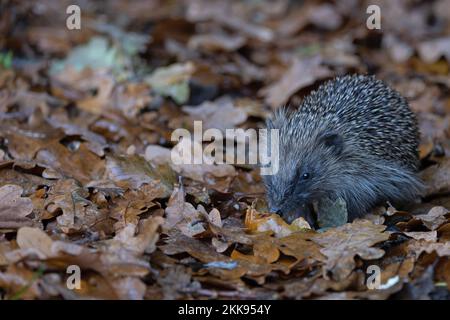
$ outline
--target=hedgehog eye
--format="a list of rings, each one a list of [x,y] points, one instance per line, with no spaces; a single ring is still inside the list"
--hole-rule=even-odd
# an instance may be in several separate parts
[[[303,173],[301,176],[301,180],[306,180],[310,178],[310,174],[308,173]]]

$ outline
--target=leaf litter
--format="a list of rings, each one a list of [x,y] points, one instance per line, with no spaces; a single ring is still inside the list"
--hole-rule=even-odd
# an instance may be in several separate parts
[[[55,10],[66,12],[62,3],[36,5],[13,1],[0,12],[0,69],[0,297],[7,299],[219,299],[370,299],[450,297],[449,130],[450,119],[449,72],[449,21],[444,0],[410,6],[407,1],[383,2],[383,33],[369,32],[360,18],[365,12],[364,5],[346,6],[337,1],[298,3],[283,1],[178,1],[162,4],[150,14],[136,3],[109,1],[83,8],[88,17],[82,33],[61,31],[65,15],[54,15]],[[261,128],[271,111],[283,105],[295,106],[314,88],[329,77],[354,73],[375,73],[406,96],[417,115],[421,132],[421,175],[427,186],[425,198],[401,211],[386,203],[363,218],[347,223],[347,210],[339,200],[318,203],[318,231],[301,217],[288,224],[279,216],[267,212],[262,181],[256,167],[215,163],[177,166],[171,160],[171,153],[179,153],[187,141],[171,142],[171,133],[178,128],[192,130],[194,121],[201,120],[205,129]],[[81,288],[70,291],[66,286],[67,266],[78,265],[82,271]],[[371,291],[366,284],[370,266],[380,267],[380,288]],[[94,21],[98,12],[105,12],[101,23]],[[13,23],[21,11],[22,24]],[[127,19],[122,20],[113,12],[122,12]],[[38,11],[43,19],[33,18]]]

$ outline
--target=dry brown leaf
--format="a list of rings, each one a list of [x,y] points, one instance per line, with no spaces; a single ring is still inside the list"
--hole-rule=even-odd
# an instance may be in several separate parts
[[[369,221],[365,220],[357,220],[352,223],[346,224],[337,228],[330,229],[323,233],[314,235],[311,240],[322,246],[321,253],[328,257],[324,270],[325,274],[329,272],[332,274],[334,279],[339,280],[345,279],[351,273],[355,266],[354,259],[356,255],[366,260],[381,258],[384,254],[384,250],[372,246],[378,243],[387,240],[390,236],[388,232],[383,232],[387,226],[380,225],[376,225]]]
[[[53,95],[63,98],[76,99],[78,107],[92,114],[103,114],[110,106],[111,96],[116,82],[111,72],[104,67],[96,68],[85,67],[80,70],[70,64],[66,64],[64,69],[52,75],[51,79],[52,83],[52,91]]]
[[[70,233],[91,227],[99,221],[105,218],[105,214],[93,203],[87,199],[89,194],[87,190],[79,185],[75,180],[71,179],[60,180],[50,189],[49,194],[45,202],[45,207],[51,216],[57,216],[57,222],[62,231],[66,233]],[[62,215],[58,215],[61,211],[62,211]]]
[[[158,228],[163,224],[164,220],[162,217],[151,217],[142,221],[141,220],[141,224],[139,233],[135,236],[136,230],[136,225],[130,223],[118,232],[115,237],[111,241],[110,248],[114,251],[117,245],[137,254],[152,253],[156,249],[155,245],[159,237]]]
[[[219,50],[228,51],[234,51],[242,47],[245,43],[245,38],[241,36],[237,35],[232,36],[223,34],[202,34],[200,35],[195,35],[189,39],[188,46],[194,50],[215,51],[221,51]]]
[[[60,130],[56,130],[49,125],[47,121],[39,121],[38,126],[40,128],[32,128],[24,129],[20,126],[5,124],[0,125],[0,135],[8,139],[8,144],[10,152],[15,159],[19,159],[23,161],[30,161],[34,160],[37,153],[40,149],[46,148],[59,141],[59,140],[63,138],[63,132]]]
[[[426,41],[419,44],[418,49],[419,56],[427,63],[434,63],[443,56],[447,59],[447,62],[450,62],[450,37],[443,37],[445,38],[440,38]]]
[[[173,192],[169,199],[167,207],[165,211],[166,215],[166,220],[164,224],[164,230],[169,230],[179,224],[185,225],[185,227],[192,226],[192,224],[198,224],[198,228],[196,230],[194,233],[188,232],[189,230],[185,228],[185,232],[192,236],[198,233],[205,231],[203,226],[204,225],[196,223],[202,220],[201,214],[197,211],[193,205],[185,201],[185,192],[183,187],[176,187]]]
[[[45,258],[52,256],[52,248],[53,240],[44,232],[41,229],[28,227],[23,227],[18,230],[17,235],[17,243],[21,249],[35,249],[42,253]]]
[[[275,244],[275,241],[270,239],[271,238],[261,238],[257,240],[256,240],[254,245],[253,248],[254,255],[255,257],[259,257],[264,259],[266,263],[272,263],[278,260],[280,256],[280,252],[279,251]]]
[[[285,274],[289,274],[290,270],[293,265],[291,261],[282,261],[270,263],[266,259],[273,260],[276,256],[276,252],[273,256],[267,255],[264,257],[253,255],[249,255],[241,253],[237,250],[233,250],[231,254],[232,259],[239,262],[239,265],[245,268],[246,272],[245,276],[251,278],[259,284],[264,284],[266,278],[270,272],[275,271],[280,271]]]
[[[426,185],[427,187],[426,194],[427,196],[435,194],[446,193],[450,192],[450,158],[445,158],[439,163],[434,165],[427,168],[421,172],[421,177]]]
[[[210,187],[220,191],[226,191],[229,187],[230,183],[237,173],[234,167],[228,164],[208,164],[204,163],[200,164],[175,164],[171,158],[171,152],[174,152],[178,154],[183,154],[182,151],[188,142],[183,140],[175,146],[172,150],[156,145],[148,145],[145,152],[145,159],[148,161],[153,162],[159,165],[170,165],[171,168],[178,173],[183,176],[199,182],[207,183]]]
[[[112,93],[113,97],[113,101],[115,101],[115,108],[121,111],[127,118],[134,119],[138,114],[138,113],[152,102],[153,98],[150,94],[150,91],[148,85],[144,83],[130,83],[118,86]]]
[[[94,77],[89,79],[91,86],[96,89],[97,92],[95,96],[89,97],[86,98],[77,102],[77,105],[82,109],[95,114],[102,114],[109,105],[111,95],[113,91],[115,83],[114,78],[110,75],[98,75],[98,74]]]
[[[93,180],[97,180],[103,175],[105,168],[105,161],[99,157],[89,149],[85,143],[80,144],[77,150],[71,151],[57,141],[40,150],[36,155],[36,161],[41,165],[48,169],[44,171],[43,176],[49,178],[61,178],[61,176],[72,177],[83,184],[86,184]],[[85,165],[89,162],[89,166]]]
[[[301,217],[294,220],[290,225],[285,222],[279,215],[273,214],[268,214],[260,213],[250,206],[247,210],[245,218],[245,225],[250,232],[268,232],[273,233],[276,237],[281,238],[289,235],[295,232],[301,231],[310,230],[311,228],[308,223]]]
[[[342,23],[342,17],[333,5],[327,3],[320,5],[310,11],[309,20],[312,24],[318,27],[328,30],[334,30],[338,28]]]
[[[137,278],[133,277],[125,277],[123,278],[116,279],[110,284],[112,284],[117,294],[119,299],[126,300],[143,300],[146,290],[146,284],[141,280]]]
[[[163,227],[165,231],[175,228],[181,231],[185,235],[191,237],[197,236],[207,231],[209,223],[220,228],[221,224],[220,212],[216,209],[212,209],[210,213],[207,213],[203,206],[199,204],[196,209],[191,203],[185,201],[185,192],[183,187],[176,187],[169,200],[167,207],[165,211],[166,215],[166,220]]]
[[[286,73],[276,82],[260,90],[260,93],[265,97],[265,101],[274,109],[278,108],[284,105],[295,92],[309,85],[311,85],[316,81],[329,77],[333,74],[329,69],[321,65],[321,61],[320,57],[314,57],[316,58],[301,60],[295,58]]]
[[[119,221],[114,226],[115,230],[118,230],[130,223],[136,225],[139,220],[139,216],[150,208],[157,204],[152,201],[157,198],[163,198],[165,195],[163,189],[158,186],[154,187],[145,184],[141,190],[128,190],[121,196],[117,198],[114,205],[111,209],[110,216]]]
[[[12,265],[4,272],[0,272],[0,287],[4,288],[8,294],[8,298],[12,298],[19,294],[17,298],[24,299],[35,299],[39,297],[42,293],[39,287],[39,281],[34,280],[36,273],[23,267]],[[27,288],[27,290],[23,291],[23,288]]]
[[[235,264],[235,263],[231,258],[216,252],[214,248],[205,244],[199,240],[183,235],[177,231],[165,240],[165,244],[158,247],[166,254],[171,255],[186,252],[203,263],[220,262]],[[209,272],[223,279],[231,280],[234,279],[238,279],[246,273],[246,269],[238,265],[230,270],[219,268],[208,268]]]
[[[449,202],[450,106],[448,0],[420,1],[378,1],[383,12],[381,32],[368,30],[356,12],[365,12],[367,5],[353,1],[218,1],[212,0],[133,2],[106,0],[104,7],[107,20],[99,21],[98,5],[83,7],[83,33],[60,31],[50,26],[64,24],[65,17],[54,13],[65,12],[67,4],[55,1],[37,8],[22,1],[10,1],[0,8],[0,116],[0,298],[15,299],[336,299],[447,298],[450,285],[450,225]],[[264,187],[258,168],[244,164],[218,164],[223,151],[231,151],[227,137],[214,158],[202,154],[201,164],[173,164],[171,154],[179,155],[190,140],[172,141],[171,134],[177,127],[193,131],[193,120],[202,120],[203,129],[262,128],[271,111],[289,102],[295,107],[318,84],[332,75],[371,73],[400,91],[416,114],[421,132],[420,151],[423,179],[428,188],[422,201],[401,212],[393,208],[374,210],[363,219],[337,228],[314,231],[301,219],[289,225],[277,215],[265,214]],[[81,289],[69,290],[66,285],[68,265],[77,265],[82,269]],[[367,289],[368,265],[380,266],[382,289]],[[38,9],[39,22],[27,17]]]
[[[18,237],[19,249],[9,252],[6,256],[8,262],[12,264],[30,257],[35,258],[36,256],[57,268],[65,269],[68,265],[77,265],[83,270],[94,270],[100,273],[112,282],[111,277],[116,277],[116,275],[137,277],[144,276],[148,273],[148,263],[142,260],[138,255],[146,251],[151,252],[155,249],[155,244],[160,234],[155,232],[162,222],[160,216],[146,220],[141,231],[136,237],[134,233],[128,237],[122,234],[116,239],[110,240],[110,246],[101,248],[101,250],[92,250],[87,248],[70,242],[56,241],[53,240],[41,230],[36,228],[21,228]]]
[[[231,12],[230,4],[226,2],[223,3],[217,2],[212,3],[204,0],[192,0],[194,1],[189,1],[186,14],[186,18],[190,21],[195,22],[202,21],[210,19],[226,26],[242,33],[250,37],[253,37],[261,41],[265,41],[269,42],[272,41],[275,35],[271,29],[261,26],[253,24],[239,17]]]
[[[429,210],[427,214],[417,215],[413,217],[416,219],[421,220],[424,225],[429,229],[431,230],[435,230],[440,226],[448,220],[445,216],[449,213],[449,210],[441,206],[436,206]]]
[[[198,106],[185,106],[181,109],[190,116],[187,120],[193,124],[194,121],[202,121],[202,126],[203,130],[214,128],[224,131],[227,129],[232,129],[246,121],[247,117],[247,113],[244,108],[236,107],[233,100],[226,96],[225,96],[213,101],[207,101]]]
[[[171,168],[166,165],[154,166],[153,164],[146,162],[144,158],[136,155],[132,155],[130,156],[111,156],[107,158],[106,171],[108,177],[116,183],[119,187],[134,189],[139,189],[144,184],[149,184],[155,187],[159,185],[164,191],[165,196],[169,195],[173,188],[173,184],[175,181],[175,176]]]
[[[317,261],[322,262],[326,261],[326,257],[321,253],[321,247],[316,243],[310,240],[313,238],[314,234],[313,232],[304,233],[302,232],[297,232],[277,240],[276,244],[281,252],[287,256],[291,256],[297,259],[297,261],[302,261],[306,259],[308,262],[312,262]]]
[[[414,239],[419,240],[424,240],[432,242],[436,242],[437,240],[437,231],[433,231],[429,232],[404,232],[404,234]]]
[[[449,242],[436,243],[421,239],[422,240],[413,240],[409,242],[408,246],[408,250],[417,258],[424,252],[429,253],[436,252],[439,256],[443,257],[446,256],[450,256],[450,247]]]
[[[15,185],[5,185],[0,188],[0,229],[13,229],[32,224],[32,220],[26,217],[31,214],[33,210],[33,205],[31,199],[26,197],[21,196],[23,191],[22,187]]]

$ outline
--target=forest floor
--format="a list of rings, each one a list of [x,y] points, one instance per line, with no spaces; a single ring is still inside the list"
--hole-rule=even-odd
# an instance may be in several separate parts
[[[449,299],[450,277],[450,19],[450,1],[317,1],[311,2],[254,0],[242,1],[5,1],[0,1],[0,298],[9,299],[206,299]],[[298,106],[305,95],[329,78],[351,73],[374,74],[404,95],[418,118],[421,134],[421,177],[427,185],[426,196],[405,212],[388,204],[351,223],[318,232],[297,224],[288,225],[277,216],[268,214],[259,169],[246,165],[212,164],[178,165],[171,162],[172,132],[179,127],[192,130],[194,120],[202,121],[203,129],[263,128],[265,118],[282,105]],[[373,3],[381,8],[381,30],[368,30],[366,8]],[[68,30],[66,8],[74,2],[80,6],[81,29]]]

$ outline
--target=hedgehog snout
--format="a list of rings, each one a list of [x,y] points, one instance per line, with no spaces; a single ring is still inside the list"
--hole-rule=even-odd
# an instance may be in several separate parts
[[[281,210],[278,206],[274,205],[270,205],[269,207],[269,211],[273,213],[275,213],[281,215]]]
[[[311,227],[315,227],[316,220],[314,216],[314,212],[311,209],[308,203],[304,203],[304,204],[298,206],[289,211],[281,211],[280,215],[287,223],[291,223],[296,219],[300,217],[304,218],[310,225]]]
[[[278,202],[273,199],[269,199],[269,210],[271,213],[275,213],[281,216],[286,222],[290,223],[297,218],[302,217],[308,221],[309,216],[308,211],[308,199],[309,198],[297,195],[295,198],[289,197],[285,198]]]

